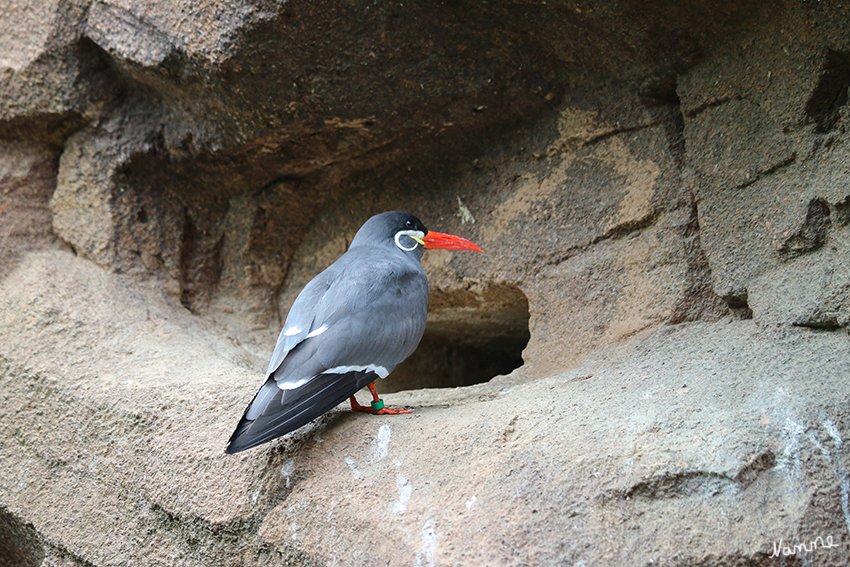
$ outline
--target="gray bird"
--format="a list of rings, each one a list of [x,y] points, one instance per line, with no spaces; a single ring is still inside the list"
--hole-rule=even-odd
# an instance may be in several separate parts
[[[402,212],[387,212],[371,217],[357,232],[347,252],[305,286],[294,302],[278,339],[266,373],[267,379],[245,411],[229,441],[225,453],[236,453],[275,439],[304,425],[348,399],[353,410],[382,414],[411,413],[410,409],[387,408],[379,398],[374,383],[377,377],[384,378],[416,350],[425,328],[429,300],[427,279],[420,260],[426,248],[482,251],[477,245],[460,237],[428,231],[418,217]],[[353,395],[366,385],[374,396],[370,407],[360,406]]]

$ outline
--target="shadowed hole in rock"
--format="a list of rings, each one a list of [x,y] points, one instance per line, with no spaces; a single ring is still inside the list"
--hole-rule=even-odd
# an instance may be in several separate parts
[[[814,199],[809,202],[805,219],[801,227],[783,243],[779,250],[780,255],[786,259],[794,258],[801,255],[821,248],[826,241],[828,231],[831,225],[829,204],[822,199]]]
[[[38,534],[32,526],[24,523],[4,508],[0,506],[0,567],[36,567],[42,564],[45,553]]]
[[[734,315],[741,319],[752,319],[753,313],[748,301],[748,294],[744,291],[739,291],[738,293],[734,293],[722,296],[723,301],[725,301],[727,305]]]
[[[449,388],[486,382],[498,375],[508,374],[523,364],[522,352],[530,339],[528,299],[520,289],[510,284],[487,284],[480,293],[467,290],[447,291],[432,291],[426,331],[416,352],[395,370],[387,380],[378,382],[379,391],[386,392],[425,388]]]
[[[850,87],[850,53],[826,49],[817,84],[806,106],[806,116],[816,124],[815,131],[821,134],[829,132],[840,119],[841,107],[847,103],[848,95],[848,87]]]
[[[850,194],[842,200],[836,203],[835,204],[835,210],[836,224],[842,226],[850,224]]]

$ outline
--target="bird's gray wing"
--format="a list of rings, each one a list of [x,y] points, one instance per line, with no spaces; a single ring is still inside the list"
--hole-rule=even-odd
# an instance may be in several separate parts
[[[376,367],[378,375],[384,377],[415,350],[424,330],[427,315],[428,297],[427,280],[422,269],[412,269],[410,265],[389,259],[379,269],[367,262],[358,262],[356,257],[344,271],[344,277],[335,278],[316,306],[313,329],[303,341],[293,348],[274,373],[279,385],[294,384],[327,371],[347,367]]]
[[[285,391],[275,387],[275,395],[270,401],[267,410],[253,420],[248,420],[243,417],[231,437],[225,452],[234,453],[242,451],[279,437],[306,424],[335,407],[366,385],[374,380],[374,374],[366,372],[351,372],[341,375],[321,375],[294,391]],[[288,393],[285,404],[282,399],[284,393]],[[274,379],[269,377],[268,382],[274,383]]]
[[[355,256],[349,258],[350,264],[342,267],[321,295],[309,310],[314,313],[309,332],[299,326],[303,338],[296,345],[287,348],[287,341],[299,335],[281,336],[284,345],[279,363],[246,411],[230,442],[227,452],[240,451],[292,431],[335,407],[378,376],[384,377],[415,350],[424,330],[427,315],[428,291],[424,272],[390,260],[376,269],[374,263],[363,262]]]
[[[307,284],[297,297],[288,314],[271,357],[267,371],[267,376],[273,373],[280,365],[288,353],[320,325],[314,325],[318,307],[333,282],[333,276],[329,268],[322,272]]]
[[[316,328],[315,324],[317,307],[333,282],[333,272],[328,268],[310,281],[300,293],[291,307],[279,336],[269,363],[266,374],[267,378],[274,375],[276,371],[292,350],[309,337]],[[243,419],[255,420],[271,402],[281,389],[281,383],[268,379],[258,392],[246,410]],[[282,387],[293,387],[298,384],[284,382]]]
[[[328,330],[318,338],[324,337],[325,346],[317,351],[324,367],[331,369],[341,366],[360,366],[371,365],[385,369],[386,374],[379,372],[384,377],[415,350],[424,331],[427,316],[428,298],[427,280],[423,271],[405,270],[408,266],[400,265],[378,274],[362,273],[356,278],[349,278],[347,284],[331,286],[323,299],[323,309],[317,313]],[[323,311],[327,305],[329,312]]]

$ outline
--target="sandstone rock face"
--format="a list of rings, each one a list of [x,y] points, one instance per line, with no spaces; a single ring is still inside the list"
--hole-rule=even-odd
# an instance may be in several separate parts
[[[0,2],[0,566],[237,565],[846,565],[850,563],[850,157],[850,8],[836,2],[619,2],[473,3],[265,2]],[[226,440],[258,386],[283,318],[303,285],[342,253],[366,217],[391,208],[415,212],[431,229],[460,234],[480,243],[486,254],[428,252],[423,261],[432,286],[428,328],[418,352],[380,386],[389,403],[415,406],[411,416],[355,416],[341,407],[280,440],[232,457],[222,454]]]

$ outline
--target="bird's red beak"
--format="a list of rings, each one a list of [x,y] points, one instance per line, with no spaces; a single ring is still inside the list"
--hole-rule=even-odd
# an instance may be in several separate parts
[[[461,237],[430,231],[424,236],[424,248],[429,249],[470,250],[475,251],[482,252],[481,248],[472,242]]]

